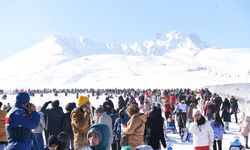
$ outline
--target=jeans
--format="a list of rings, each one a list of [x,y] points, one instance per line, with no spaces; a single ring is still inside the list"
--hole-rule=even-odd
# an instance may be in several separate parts
[[[6,144],[0,144],[0,150],[5,150]]]
[[[44,146],[45,148],[44,143],[44,142],[42,133],[33,133],[34,137],[33,136],[33,141],[32,150],[44,150]]]

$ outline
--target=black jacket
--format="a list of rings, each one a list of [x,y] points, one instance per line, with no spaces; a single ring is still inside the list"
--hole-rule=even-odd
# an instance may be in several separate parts
[[[163,126],[164,120],[161,115],[161,109],[155,106],[154,106],[152,111],[150,112],[148,117],[147,118],[147,122],[146,120],[145,127],[144,140],[145,144],[149,145],[154,149],[161,149],[160,140],[164,148],[166,148],[166,142],[164,137]]]

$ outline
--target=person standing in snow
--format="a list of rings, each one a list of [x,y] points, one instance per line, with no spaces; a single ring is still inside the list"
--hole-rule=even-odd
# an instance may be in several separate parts
[[[109,127],[110,137],[107,137],[108,141],[109,139],[109,144],[107,148],[109,150],[111,149],[111,144],[113,143],[113,139],[112,124],[112,120],[110,116],[105,112],[103,107],[101,106],[97,108],[96,111],[97,121],[96,119],[96,124],[104,124],[108,126]]]
[[[216,112],[213,117],[212,122],[211,120],[211,125],[213,129],[214,133],[214,139],[213,146],[213,150],[222,150],[222,143],[224,131],[224,126],[223,121],[222,121],[220,116],[218,112]],[[218,148],[217,146],[218,144]]]
[[[75,150],[79,150],[83,148],[88,147],[89,144],[88,143],[87,134],[89,129],[91,125],[90,116],[90,105],[89,98],[86,96],[80,96],[77,101],[78,107],[78,108],[73,109],[71,113],[71,125],[73,130],[74,138],[74,148]]]
[[[214,137],[214,133],[212,128],[210,124],[201,113],[199,110],[195,109],[193,111],[194,122],[192,122],[189,128],[190,133],[192,133],[193,137],[194,150],[209,150],[209,147],[213,145]]]
[[[6,149],[7,150],[31,150],[33,135],[32,131],[30,130],[36,128],[39,124],[40,120],[40,116],[38,112],[36,112],[36,108],[34,104],[30,103],[29,104],[30,98],[29,93],[25,92],[19,92],[18,94],[17,92],[15,106],[11,108],[9,112],[7,113],[5,121],[6,125],[7,136],[8,142]]]

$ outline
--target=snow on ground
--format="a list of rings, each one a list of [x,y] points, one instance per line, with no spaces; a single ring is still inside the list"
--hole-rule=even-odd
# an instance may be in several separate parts
[[[37,106],[41,106],[47,101],[59,100],[60,102],[60,106],[65,110],[64,108],[67,103],[72,102],[76,102],[76,95],[74,94],[69,94],[66,97],[63,93],[59,93],[57,97],[56,97],[52,94],[46,94],[42,97],[41,98],[38,94],[33,97],[31,97],[31,101],[30,102],[35,104]],[[230,144],[234,139],[235,136],[240,136],[240,140],[243,144],[244,143],[244,139],[239,134],[239,127],[240,126],[235,123],[233,115],[232,116],[232,122],[229,126],[230,130],[225,134],[222,143],[223,150],[228,150],[230,146]],[[168,138],[167,142],[171,144],[174,150],[184,150],[182,149],[188,150],[192,150],[193,146],[191,142],[181,142],[181,140],[178,133],[172,134],[174,133],[169,133],[167,134]],[[92,106],[97,107],[102,104],[105,100],[105,96],[100,96],[99,99],[95,99],[97,98],[95,97],[90,96],[90,101]],[[4,104],[10,103],[11,106],[13,106],[15,102],[15,95],[8,95],[7,99],[6,100],[2,100],[0,101]],[[118,100],[117,97],[114,97],[113,102],[116,109],[118,104],[117,105]],[[49,104],[48,109],[50,106]]]

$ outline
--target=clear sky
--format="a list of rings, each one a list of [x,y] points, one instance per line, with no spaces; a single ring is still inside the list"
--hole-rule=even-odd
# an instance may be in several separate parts
[[[135,41],[142,41],[155,38],[158,33],[164,35],[173,30],[185,33],[192,32],[196,33],[204,40],[212,44],[228,48],[250,48],[250,0],[72,0],[24,0],[0,0],[0,59],[5,58],[27,48],[28,48],[50,36],[57,34],[79,36],[83,36],[99,42],[122,43],[131,43]]]

